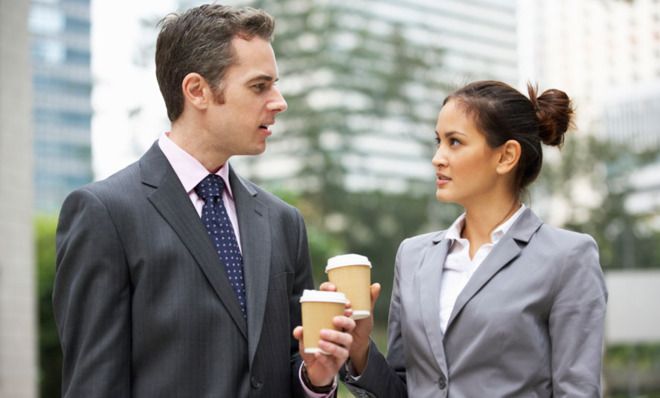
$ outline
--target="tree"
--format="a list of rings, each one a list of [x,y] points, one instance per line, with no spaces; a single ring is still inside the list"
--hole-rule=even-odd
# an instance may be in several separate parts
[[[585,137],[569,136],[560,158],[553,162],[546,162],[538,182],[535,186],[534,195],[539,198],[550,198],[555,207],[565,208],[566,214],[561,224],[569,229],[587,233],[594,237],[599,246],[601,264],[606,269],[660,267],[660,231],[655,230],[648,222],[651,215],[631,212],[625,204],[634,188],[630,185],[631,177],[637,169],[660,160],[655,151],[637,152],[590,135]],[[584,185],[589,185],[591,193],[586,196],[592,200],[582,200],[580,196],[585,196]],[[562,206],[555,206],[562,202]]]
[[[55,275],[55,234],[57,221],[55,217],[42,215],[36,218],[35,223],[36,240],[35,245],[37,264],[37,291],[39,343],[39,382],[40,394],[42,398],[54,398],[60,396],[62,367],[62,354],[52,310],[52,301],[53,283]]]
[[[401,240],[438,224],[428,221],[430,204],[435,201],[432,193],[433,173],[430,163],[433,147],[433,128],[438,107],[448,87],[442,80],[442,50],[436,42],[415,40],[410,37],[410,26],[394,20],[380,20],[374,23],[374,13],[361,7],[355,7],[339,2],[260,0],[252,5],[268,10],[277,20],[276,37],[273,44],[280,68],[282,88],[290,108],[282,117],[283,132],[271,138],[271,147],[284,146],[299,163],[297,172],[283,180],[264,179],[256,173],[250,177],[265,186],[299,192],[299,202],[310,232],[310,241],[318,240],[317,232],[337,243],[333,248],[367,255],[374,265],[373,278],[384,285],[383,297],[379,302],[377,320],[386,321],[395,253]],[[349,181],[356,175],[375,181],[399,178],[382,173],[367,164],[374,151],[357,142],[386,136],[396,142],[417,145],[416,152],[405,156],[429,159],[428,180],[408,179],[399,181],[404,188],[397,191],[356,186]],[[316,268],[324,266],[327,257],[314,260]],[[447,213],[443,208],[433,211],[434,215]],[[253,164],[269,160],[255,158]]]

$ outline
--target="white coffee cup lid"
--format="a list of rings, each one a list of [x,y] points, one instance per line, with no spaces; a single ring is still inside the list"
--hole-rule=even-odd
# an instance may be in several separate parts
[[[345,304],[347,301],[345,294],[340,292],[335,292],[312,290],[304,290],[299,302],[325,302],[340,303]]]
[[[356,254],[343,254],[345,255],[340,255],[329,258],[327,264],[325,271],[327,272],[332,269],[341,267],[345,266],[358,265],[362,265],[367,266],[371,268],[371,264],[368,258],[364,256]]]

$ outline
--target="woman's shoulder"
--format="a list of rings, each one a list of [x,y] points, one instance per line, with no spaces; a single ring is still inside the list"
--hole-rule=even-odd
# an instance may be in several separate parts
[[[537,235],[544,240],[554,243],[558,246],[562,247],[564,251],[568,248],[574,247],[597,246],[596,242],[592,236],[588,234],[558,227],[547,224],[544,223],[539,229]]]
[[[443,238],[447,230],[441,230],[439,231],[430,232],[406,238],[402,241],[399,247],[399,253],[421,252],[428,247],[436,244],[440,242]]]

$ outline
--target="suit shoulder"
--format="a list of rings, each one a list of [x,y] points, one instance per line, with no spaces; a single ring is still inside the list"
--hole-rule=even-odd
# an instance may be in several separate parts
[[[537,235],[541,238],[564,252],[573,248],[582,248],[592,246],[598,247],[593,237],[585,233],[578,232],[552,226],[544,223],[539,229]]]
[[[446,231],[444,229],[439,231],[429,232],[404,239],[400,245],[400,250],[413,251],[419,250],[423,248],[432,244],[443,236]]]
[[[127,196],[126,194],[129,190],[140,187],[140,178],[139,167],[136,162],[102,180],[92,182],[76,189],[69,194],[67,198],[92,195],[102,202],[115,199],[120,199]]]
[[[289,212],[299,213],[299,210],[294,206],[286,202],[274,194],[268,191],[251,181],[243,177],[239,177],[242,182],[250,189],[257,193],[257,197],[266,204],[270,207],[278,209],[282,211]]]

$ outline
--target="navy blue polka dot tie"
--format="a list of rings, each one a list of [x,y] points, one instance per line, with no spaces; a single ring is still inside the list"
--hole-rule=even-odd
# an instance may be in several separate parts
[[[222,200],[222,193],[224,189],[224,182],[219,175],[210,174],[206,177],[195,187],[195,193],[204,200],[201,218],[221,260],[225,267],[226,274],[239,302],[242,313],[246,318],[246,300],[245,285],[243,273],[243,260],[232,225]]]

